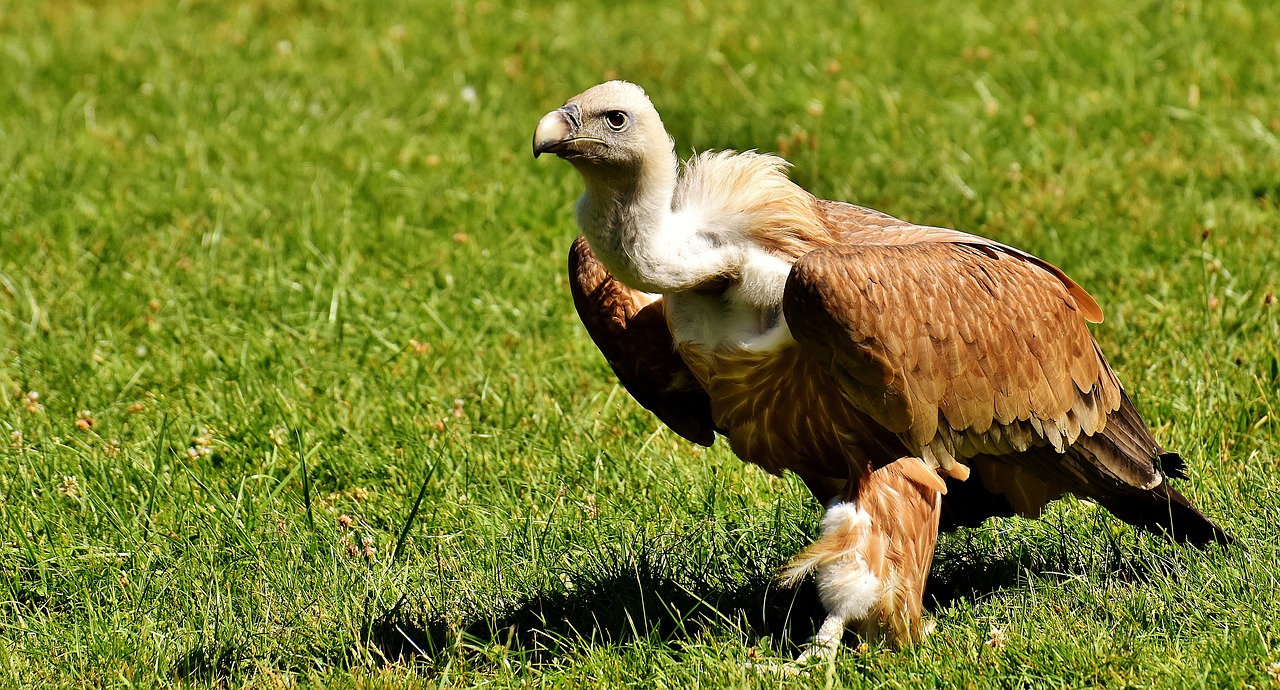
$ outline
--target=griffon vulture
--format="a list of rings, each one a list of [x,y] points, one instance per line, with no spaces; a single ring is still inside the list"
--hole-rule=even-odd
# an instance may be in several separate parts
[[[789,180],[783,159],[753,152],[702,152],[680,166],[671,139],[646,93],[635,84],[613,81],[593,87],[540,119],[533,140],[533,154],[552,153],[574,165],[586,184],[575,213],[581,233],[570,249],[569,272],[574,304],[587,330],[629,392],[681,437],[706,446],[722,434],[739,457],[772,473],[796,472],[826,510],[819,538],[780,572],[787,584],[813,573],[827,617],[800,659],[834,655],[846,627],[899,644],[918,640],[930,628],[922,620],[922,595],[939,530],[1002,515],[1038,516],[1046,503],[1067,492],[1092,499],[1126,522],[1187,543],[1231,542],[1231,537],[1169,485],[1168,477],[1184,477],[1182,459],[1160,446],[1122,389],[1086,325],[1103,319],[1095,299],[1055,266],[1015,248],[959,231],[914,225],[868,208],[816,198]]]

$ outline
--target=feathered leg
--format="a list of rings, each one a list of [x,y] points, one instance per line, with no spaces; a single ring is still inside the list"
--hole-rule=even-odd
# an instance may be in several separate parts
[[[822,536],[792,560],[779,576],[785,586],[794,586],[810,572],[815,572],[819,594],[828,616],[796,663],[801,664],[815,658],[834,658],[846,627],[853,624],[864,639],[886,639],[898,646],[921,640],[932,629],[922,621],[923,592],[937,538],[942,495],[946,490],[944,481],[920,459],[907,456],[864,476],[860,482],[850,485],[843,496],[829,507],[822,521]]]

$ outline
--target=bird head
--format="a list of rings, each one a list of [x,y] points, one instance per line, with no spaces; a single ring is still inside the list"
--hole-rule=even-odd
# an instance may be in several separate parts
[[[570,99],[561,107],[543,116],[537,126],[533,139],[533,152],[535,157],[545,153],[552,153],[571,162],[587,177],[609,176],[620,173],[636,174],[655,153],[673,152],[673,144],[666,132],[659,115],[642,87],[624,81],[610,81],[593,87]]]

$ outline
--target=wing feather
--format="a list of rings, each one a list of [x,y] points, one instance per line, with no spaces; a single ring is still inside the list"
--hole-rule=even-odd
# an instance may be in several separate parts
[[[1053,276],[1063,285],[1071,299],[1071,303],[1090,323],[1101,323],[1103,314],[1098,304],[1084,289],[1057,267],[1024,251],[978,236],[950,229],[911,224],[878,211],[843,202],[815,199],[815,210],[819,217],[844,244],[903,245],[944,242],[968,245],[1018,258],[1036,266]],[[1000,290],[999,282],[987,284],[987,288]]]
[[[671,334],[665,318],[663,300],[659,297],[631,289],[615,279],[593,254],[585,238],[578,236],[569,253],[569,279],[575,307],[587,331],[623,385],[642,406],[651,411],[664,423],[679,435],[700,445],[709,446],[714,442],[716,430],[712,421],[710,399],[686,364],[675,351]]]
[[[1061,453],[1082,434],[1098,433],[1119,405],[1119,383],[1097,349],[1069,286],[1039,263],[996,246],[932,239],[926,232],[924,241],[901,244],[858,244],[821,248],[801,257],[792,269],[784,297],[784,312],[797,342],[833,370],[845,396],[858,408],[901,437],[914,452],[926,449],[942,464],[964,460],[979,452],[1011,454],[1044,444]],[[1138,487],[1157,477],[1151,463],[1130,463],[1118,469]]]

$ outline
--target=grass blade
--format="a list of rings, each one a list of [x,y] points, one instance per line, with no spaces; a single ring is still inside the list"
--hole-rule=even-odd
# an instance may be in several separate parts
[[[415,501],[400,531],[395,547],[392,552],[388,568],[392,568],[401,551],[409,533],[410,529],[423,501],[430,481],[438,463],[432,463],[426,472]]]

